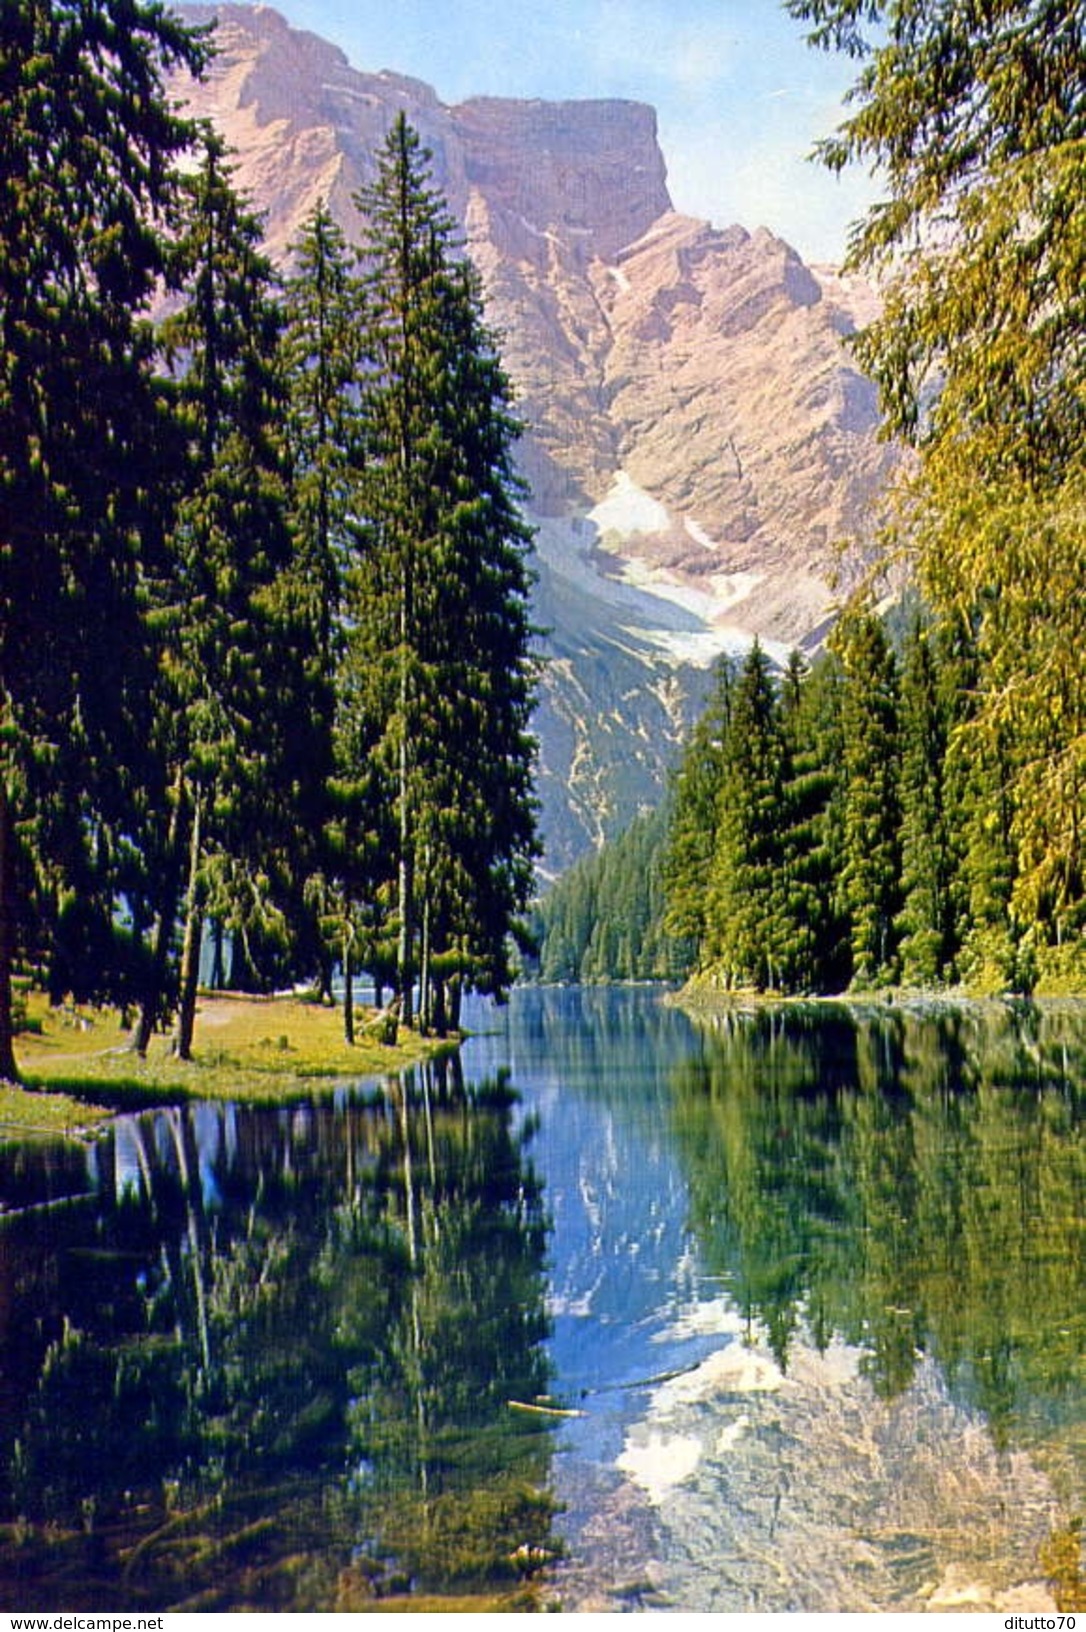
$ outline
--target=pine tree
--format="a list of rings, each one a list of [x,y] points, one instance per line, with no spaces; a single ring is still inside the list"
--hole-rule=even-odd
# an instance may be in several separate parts
[[[535,749],[528,727],[533,698],[527,531],[521,519],[511,453],[519,429],[510,413],[510,390],[482,318],[477,277],[455,250],[453,225],[431,180],[430,157],[401,114],[379,157],[378,176],[358,200],[368,223],[361,253],[368,275],[370,360],[363,398],[366,461],[350,586],[348,656],[368,759],[396,809],[397,984],[404,1020],[412,1018],[415,982],[419,983],[424,1018],[444,1025],[443,996],[450,986],[453,1006],[464,983],[500,993],[510,977],[506,939],[529,899],[536,848],[531,780]]]
[[[245,951],[256,937],[285,938],[286,926],[273,897],[274,857],[290,853],[312,774],[307,678],[312,675],[302,582],[294,569],[282,431],[284,408],[278,348],[280,317],[271,269],[260,248],[261,228],[234,193],[220,140],[207,134],[202,165],[190,179],[187,227],[178,248],[192,294],[167,325],[163,340],[177,370],[177,399],[188,432],[189,464],[170,539],[170,559],[159,593],[165,659],[160,714],[160,749],[171,770],[173,805],[169,829],[159,835],[164,889],[158,904],[154,974],[160,980],[166,939],[177,913],[178,881],[184,876],[177,1052],[186,1059],[190,1052],[203,927],[208,914],[224,923]],[[161,992],[150,990],[136,1044],[145,1048]]]
[[[349,522],[355,503],[362,457],[362,427],[358,388],[366,362],[364,292],[343,233],[322,199],[310,214],[290,252],[294,270],[284,285],[283,365],[289,382],[287,435],[292,477],[292,515],[298,559],[310,590],[322,664],[332,670],[337,640],[336,624],[349,548]]]
[[[818,808],[815,824],[819,842],[816,865],[820,874],[825,876],[828,892],[819,948],[820,988],[833,992],[845,989],[852,975],[850,924],[842,910],[838,883],[845,865],[845,812],[847,788],[844,761],[843,713],[847,681],[839,658],[831,651],[822,652],[804,686],[802,705],[802,734],[807,747],[802,759],[809,755],[817,785],[815,796]]]
[[[726,987],[751,985],[760,990],[782,987],[786,942],[781,896],[784,860],[785,788],[788,776],[787,752],[769,660],[756,641],[737,680],[723,752],[723,777],[720,790],[715,845],[709,881],[707,944],[710,961],[720,968]]]
[[[74,860],[92,869],[103,885],[100,922],[115,883],[98,842],[113,825],[126,762],[142,734],[148,641],[138,612],[142,533],[153,515],[154,443],[159,421],[147,310],[163,269],[166,232],[177,189],[176,162],[190,145],[193,130],[171,110],[162,85],[165,69],[181,64],[198,71],[205,56],[199,38],[155,5],[105,0],[10,0],[0,11],[0,96],[4,109],[4,151],[0,180],[0,656],[0,1078],[16,1077],[11,1006],[12,964],[28,932],[27,891],[38,881],[55,903]]]
[[[291,517],[296,563],[313,637],[313,717],[309,733],[313,755],[324,767],[326,807],[316,814],[293,859],[303,896],[312,909],[306,950],[321,969],[321,990],[331,994],[331,964],[338,956],[346,978],[345,1031],[353,1042],[352,964],[363,951],[358,942],[366,927],[358,905],[369,892],[358,867],[373,827],[364,820],[366,778],[358,779],[355,753],[340,740],[336,751],[335,684],[343,652],[342,608],[350,547],[350,524],[356,505],[362,460],[361,379],[366,364],[364,294],[345,238],[322,199],[312,211],[290,253],[294,269],[284,286],[283,362],[289,390],[287,436],[291,478]],[[350,880],[342,876],[347,857],[351,857]]]
[[[940,686],[932,638],[916,621],[912,627],[905,647],[900,696],[902,908],[898,918],[902,978],[907,984],[934,985],[952,980],[955,966],[957,925],[955,907],[956,861],[948,822],[946,780],[949,727],[945,694]]]
[[[986,733],[983,741],[969,741],[961,806],[964,819],[964,848],[962,876],[967,906],[966,926],[960,958],[964,978],[970,987],[981,992],[1028,991],[1032,984],[1030,964],[1022,948],[1025,928],[1013,906],[1018,863],[1013,831],[1012,774],[1006,745]]]
[[[427,888],[421,894],[425,951],[428,946],[444,952],[448,972],[478,990],[501,994],[511,979],[508,943],[533,892],[533,864],[537,853],[533,778],[536,745],[529,728],[535,693],[528,557],[531,537],[516,508],[524,493],[513,469],[512,450],[521,428],[510,415],[511,390],[483,321],[479,281],[469,261],[461,260],[450,266],[443,324],[449,356],[437,407],[448,440],[436,475],[446,495],[447,508],[435,561],[438,583],[431,635],[431,659],[436,669],[438,763],[431,772],[430,805],[442,812],[426,833]],[[423,965],[423,1018],[441,998],[434,985],[435,965]]]
[[[799,653],[792,654],[784,677],[781,698],[781,726],[786,746],[787,777],[784,789],[784,847],[781,883],[783,935],[782,984],[786,990],[815,992],[837,989],[840,982],[842,929],[834,910],[834,871],[831,847],[830,812],[837,786],[839,767],[832,715],[832,682],[825,659],[813,673]]]
[[[841,854],[837,886],[838,908],[849,927],[854,985],[864,988],[892,977],[896,948],[895,921],[899,907],[900,849],[898,681],[896,659],[881,621],[872,610],[857,606],[839,623],[832,639],[844,672],[841,724],[842,740]]]
[[[676,940],[692,943],[696,963],[701,964],[705,955],[707,926],[706,914],[710,874],[715,847],[724,767],[724,744],[729,726],[735,685],[734,661],[727,654],[718,659],[713,693],[694,729],[672,780],[672,810],[663,870],[666,899],[665,928]]]

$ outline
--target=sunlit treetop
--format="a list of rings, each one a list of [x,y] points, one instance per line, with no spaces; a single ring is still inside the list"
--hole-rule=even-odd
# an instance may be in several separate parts
[[[883,180],[886,195],[852,231],[849,260],[884,277],[885,312],[857,348],[879,385],[889,428],[918,442],[951,426],[980,434],[982,456],[998,441],[1000,456],[1021,468],[1061,470],[1080,439],[1086,327],[1086,241],[1080,203],[1086,191],[1086,3],[1076,0],[786,0],[790,14],[809,25],[811,43],[852,53],[859,65],[847,119],[819,148],[831,169],[864,164]]]

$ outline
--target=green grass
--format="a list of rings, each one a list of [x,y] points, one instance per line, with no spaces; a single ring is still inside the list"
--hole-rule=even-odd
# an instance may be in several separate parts
[[[84,1135],[112,1114],[106,1107],[81,1100],[61,1091],[29,1092],[5,1082],[0,1082],[0,1141],[14,1137],[39,1136],[47,1137]]]
[[[145,1061],[135,1056],[116,1010],[51,1010],[41,995],[32,993],[28,999],[28,1029],[17,1038],[17,1056],[24,1087],[0,1084],[0,1138],[30,1132],[69,1133],[91,1129],[116,1109],[194,1099],[226,1099],[275,1104],[310,1097],[316,1089],[365,1078],[382,1078],[454,1046],[401,1029],[396,1045],[386,1046],[365,1035],[366,1012],[358,1014],[357,1043],[349,1048],[342,1036],[342,1012],[294,997],[256,998],[219,993],[199,999],[192,1061],[182,1062],[171,1055],[168,1036],[155,1036]]]

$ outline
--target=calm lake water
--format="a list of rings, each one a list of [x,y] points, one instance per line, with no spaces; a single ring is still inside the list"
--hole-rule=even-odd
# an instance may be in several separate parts
[[[461,1058],[383,1085],[363,1084],[287,1110],[203,1105],[122,1118],[90,1145],[6,1144],[0,1161],[0,1608],[345,1610],[470,1599],[480,1607],[659,1610],[1086,1609],[1079,1530],[1086,1508],[1086,1147],[1086,1010],[1003,1009],[862,1015],[818,1007],[694,1023],[647,991],[522,991],[504,1011],[477,1007]]]

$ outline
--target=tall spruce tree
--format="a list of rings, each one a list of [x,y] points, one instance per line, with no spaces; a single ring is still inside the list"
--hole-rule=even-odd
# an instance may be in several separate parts
[[[932,634],[915,621],[906,640],[900,687],[902,908],[898,920],[902,979],[908,984],[933,985],[954,979],[958,925],[956,909],[957,864],[947,797],[948,699],[940,680]]]
[[[897,662],[881,619],[870,609],[855,607],[839,622],[832,639],[843,669],[841,732],[842,741],[841,850],[837,887],[837,906],[849,927],[853,983],[860,988],[882,983],[893,976],[900,887],[899,718]]]
[[[1028,927],[1013,906],[1017,875],[1017,851],[1014,841],[1013,780],[1007,746],[986,732],[982,743],[968,743],[961,808],[964,819],[964,848],[962,874],[967,915],[960,959],[963,974],[970,987],[981,992],[1030,991],[1034,972],[1025,943]]]
[[[723,751],[723,774],[720,791],[715,844],[709,879],[707,946],[710,962],[718,967],[728,988],[750,985],[760,990],[781,988],[786,948],[782,895],[784,876],[785,785],[788,779],[787,747],[781,728],[778,700],[768,657],[756,641],[737,679]]]
[[[333,960],[340,959],[346,984],[345,1025],[348,1041],[353,1041],[352,965],[357,955],[358,902],[372,894],[358,868],[367,850],[360,835],[369,831],[364,814],[366,775],[359,776],[357,757],[341,739],[336,753],[335,682],[342,655],[344,584],[350,549],[350,521],[355,512],[362,461],[361,377],[366,363],[363,291],[345,237],[322,199],[310,214],[290,252],[294,270],[285,282],[283,357],[289,392],[287,435],[291,477],[291,519],[297,568],[306,592],[306,609],[313,636],[313,717],[310,735],[313,754],[324,763],[325,804],[297,845],[294,865],[310,908],[306,952],[319,967],[322,991],[331,994]],[[343,876],[348,857],[351,878]]]
[[[781,695],[781,726],[786,748],[787,775],[784,790],[784,843],[780,894],[783,934],[781,983],[786,990],[815,992],[835,989],[841,982],[841,927],[834,908],[834,871],[829,818],[840,771],[832,713],[832,680],[825,660],[813,672],[799,653],[792,653],[784,676]]]
[[[724,746],[730,722],[736,680],[734,660],[726,653],[717,660],[714,688],[705,709],[695,725],[672,780],[671,815],[663,867],[666,904],[664,927],[674,939],[692,944],[696,964],[702,964],[707,948],[707,906],[710,874],[715,846],[724,768]]]
[[[175,166],[192,142],[192,127],[174,113],[164,91],[163,74],[179,64],[199,72],[205,53],[199,38],[156,5],[133,0],[9,0],[0,11],[0,100],[4,109],[4,151],[0,166],[0,962],[0,1077],[14,1079],[11,969],[32,928],[26,913],[27,891],[43,878],[54,901],[74,861],[86,865],[86,843],[121,783],[126,750],[142,737],[147,643],[137,604],[143,534],[151,516],[159,406],[154,392],[148,306],[164,268],[164,246],[178,183]]]
[[[518,428],[510,413],[510,389],[482,318],[477,276],[456,250],[453,225],[432,180],[429,154],[401,113],[379,156],[377,179],[358,199],[367,223],[361,253],[368,277],[370,370],[364,379],[365,467],[347,614],[352,695],[362,715],[364,751],[396,811],[397,986],[404,1019],[412,1018],[416,982],[425,1019],[445,1024],[443,996],[468,984],[499,992],[509,980],[506,939],[528,901],[535,844],[530,718],[533,696],[527,531],[516,508],[520,493],[511,458]]]
[[[158,588],[164,651],[159,748],[170,767],[173,809],[158,842],[163,861],[155,950],[155,979],[162,977],[162,954],[179,908],[183,925],[176,1049],[184,1059],[191,1050],[202,931],[208,913],[224,922],[244,948],[254,937],[286,933],[274,890],[275,863],[296,843],[300,803],[312,777],[306,690],[311,629],[304,618],[303,586],[294,567],[282,433],[284,404],[278,344],[281,319],[270,266],[260,249],[261,228],[234,192],[220,139],[205,133],[203,161],[188,183],[188,218],[178,248],[191,296],[167,324],[163,338],[176,370],[178,405],[188,432],[188,468],[172,531],[166,576]],[[162,993],[152,988],[145,1002],[136,1046],[145,1047]]]
[[[283,362],[289,383],[287,430],[292,482],[292,515],[298,558],[310,590],[322,664],[334,669],[338,637],[336,625],[349,549],[349,521],[355,506],[362,455],[362,423],[359,397],[361,376],[366,362],[364,291],[344,234],[321,199],[311,212],[290,252],[293,269],[284,286]]]

